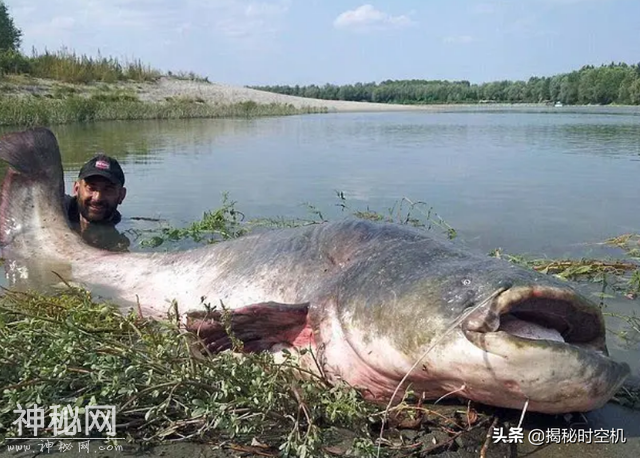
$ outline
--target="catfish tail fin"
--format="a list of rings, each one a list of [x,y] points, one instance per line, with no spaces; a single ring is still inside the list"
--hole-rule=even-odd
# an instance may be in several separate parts
[[[68,226],[64,212],[64,177],[59,146],[55,135],[48,129],[40,127],[7,134],[0,138],[0,158],[10,165],[4,180],[0,197],[0,243],[5,246],[15,240],[16,236],[36,228],[56,227],[61,228],[63,223]]]

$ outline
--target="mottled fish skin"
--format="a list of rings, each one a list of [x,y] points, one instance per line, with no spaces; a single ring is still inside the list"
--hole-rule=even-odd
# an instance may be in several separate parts
[[[431,399],[451,393],[486,404],[521,409],[528,400],[528,410],[549,413],[595,410],[609,400],[629,373],[629,366],[607,357],[603,313],[564,282],[495,258],[468,251],[441,236],[407,226],[350,219],[302,227],[267,231],[186,251],[170,253],[113,253],[90,247],[70,229],[63,209],[64,186],[60,154],[55,136],[48,130],[39,128],[5,135],[0,141],[0,158],[10,164],[3,186],[0,207],[0,239],[8,277],[13,286],[43,288],[60,280],[57,275],[88,288],[94,296],[119,304],[124,312],[137,305],[145,316],[164,319],[176,300],[186,327],[191,320],[198,321],[213,346],[222,349],[227,344],[217,325],[207,317],[202,300],[214,306],[222,303],[232,311],[235,330],[247,340],[248,349],[276,351],[290,347],[311,347],[328,381],[343,380],[361,389],[367,398],[380,402],[399,401],[407,387]],[[527,339],[508,333],[509,327],[499,328],[507,316],[519,320],[519,335],[554,335],[550,340]],[[405,384],[396,392],[399,382],[408,374]],[[451,324],[470,312],[457,326]]]

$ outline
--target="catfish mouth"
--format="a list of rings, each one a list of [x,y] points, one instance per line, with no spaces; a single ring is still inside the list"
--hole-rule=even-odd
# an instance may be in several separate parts
[[[467,339],[475,345],[482,348],[483,336],[489,333],[497,333],[503,338],[524,343],[544,343],[555,346],[563,346],[570,345],[586,351],[595,352],[608,357],[606,345],[604,320],[597,306],[570,290],[554,287],[540,286],[512,287],[498,295],[486,307],[473,311],[462,323],[462,329]]]

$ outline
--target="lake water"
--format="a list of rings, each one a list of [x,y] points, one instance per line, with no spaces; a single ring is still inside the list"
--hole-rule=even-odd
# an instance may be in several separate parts
[[[343,191],[349,206],[384,212],[404,197],[427,203],[458,232],[460,242],[485,253],[500,247],[507,253],[554,257],[597,257],[620,254],[593,244],[611,237],[640,230],[640,111],[593,107],[572,112],[568,109],[472,110],[453,109],[436,112],[329,114],[247,120],[212,120],[115,122],[53,127],[62,148],[68,190],[82,163],[99,150],[117,157],[126,171],[128,194],[121,208],[124,218],[120,228],[132,230],[148,226],[133,217],[159,218],[177,227],[201,218],[205,211],[219,208],[224,191],[248,217],[310,217],[304,202],[312,203],[328,218],[341,216],[335,191]],[[614,356],[629,363],[638,374],[640,355],[636,344],[626,344],[611,336],[609,345]],[[610,311],[627,314],[640,311],[640,300],[608,301]],[[609,327],[619,330],[623,323],[610,317]],[[132,237],[136,249],[140,240]]]

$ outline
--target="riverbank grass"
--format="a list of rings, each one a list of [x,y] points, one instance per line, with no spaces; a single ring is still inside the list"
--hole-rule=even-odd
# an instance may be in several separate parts
[[[0,98],[0,125],[26,127],[36,125],[51,125],[78,122],[125,120],[176,119],[201,118],[243,118],[293,115],[315,113],[325,113],[327,110],[310,107],[300,109],[288,104],[258,104],[252,101],[229,104],[212,104],[186,99],[170,99],[163,102],[144,102],[137,100],[134,96],[101,94],[89,97],[71,96],[60,98],[33,96]]]
[[[99,54],[95,57],[75,53],[64,48],[56,52],[46,51],[42,53],[32,50],[32,55],[28,56],[14,51],[0,51],[0,71],[2,76],[11,75],[27,75],[35,78],[50,79],[67,83],[84,84],[99,82],[112,83],[123,81],[148,82],[155,81],[163,75],[161,71],[144,64],[140,60],[122,61],[113,57],[104,57]]]
[[[27,127],[35,125],[50,125],[80,122],[123,120],[250,117],[279,116],[327,112],[327,108],[295,107],[290,104],[261,104],[251,101],[224,104],[207,102],[196,96],[167,97],[163,100],[150,102],[141,97],[141,92],[162,78],[208,83],[208,79],[191,72],[170,72],[166,74],[143,64],[138,60],[123,63],[115,58],[99,56],[95,58],[62,50],[56,53],[35,53],[30,57],[11,51],[0,52],[0,125]]]

